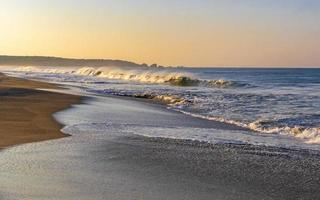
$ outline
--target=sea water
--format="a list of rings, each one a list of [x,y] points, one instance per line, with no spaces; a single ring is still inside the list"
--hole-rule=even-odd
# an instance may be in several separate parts
[[[168,109],[172,109],[195,117],[232,124],[254,131],[258,135],[283,135],[294,138],[306,144],[320,144],[320,69],[299,68],[295,69],[251,68],[154,68],[148,67],[134,68],[124,67],[120,68],[110,67],[97,68],[87,67],[72,68],[52,67],[19,67],[12,71],[6,71],[10,75],[48,81],[62,84],[91,94],[125,96],[150,99],[166,104]]]

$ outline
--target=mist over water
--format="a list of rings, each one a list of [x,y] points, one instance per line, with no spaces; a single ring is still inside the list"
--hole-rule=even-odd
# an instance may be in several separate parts
[[[237,86],[233,82],[220,79],[216,80],[202,80],[195,78],[193,74],[188,72],[173,68],[169,69],[165,69],[164,67],[135,67],[137,68],[129,67],[102,67],[96,68],[92,67],[72,68],[51,68],[43,69],[35,67],[22,67],[16,69],[17,71],[34,72],[46,73],[63,74],[71,74],[85,76],[91,76],[115,80],[135,81],[136,82],[155,84],[164,84],[176,86],[191,86],[214,87],[220,87]]]
[[[320,69],[242,69],[176,68],[161,68],[139,67],[117,68],[113,67],[97,68],[86,67],[82,68],[49,68],[21,67],[12,72],[16,75],[30,78],[43,79],[84,88],[87,92],[112,95],[151,99],[167,104],[169,108],[197,117],[234,124],[253,130],[260,133],[288,135],[297,138],[305,143],[314,144],[320,144]]]

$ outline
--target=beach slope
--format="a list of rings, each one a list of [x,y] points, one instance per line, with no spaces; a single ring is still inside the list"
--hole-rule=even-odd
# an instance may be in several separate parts
[[[0,74],[0,148],[6,147],[19,144],[40,141],[59,138],[67,136],[61,132],[60,133],[61,126],[53,119],[52,114],[57,111],[62,110],[79,101],[80,97],[76,96],[37,90],[37,88],[52,89],[57,89],[58,87],[52,84],[10,77]]]

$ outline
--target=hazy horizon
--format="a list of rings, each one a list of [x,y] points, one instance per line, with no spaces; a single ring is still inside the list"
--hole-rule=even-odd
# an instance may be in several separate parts
[[[47,58],[45,57],[52,58],[66,59],[85,60],[115,60],[128,62],[132,62],[141,66],[146,64],[149,66],[156,64],[157,65],[163,67],[177,67],[196,68],[245,68],[262,68],[260,69],[267,68],[290,68],[305,69],[309,68],[312,69],[316,69],[320,68],[320,64],[319,66],[261,66],[263,65],[257,66],[244,66],[238,65],[240,66],[235,66],[229,65],[231,66],[189,66],[181,65],[171,66],[173,65],[164,66],[158,63],[135,62],[134,62],[130,60],[119,59],[121,60],[110,58],[89,58],[81,57],[77,58],[73,57],[63,57],[48,55],[7,55],[5,54],[1,55],[0,53],[0,58],[1,56],[16,57],[42,57]],[[0,68],[1,66],[1,61],[0,63]],[[21,65],[16,65],[19,66]]]
[[[248,0],[205,0],[201,1],[189,0],[184,1],[174,0],[155,1],[139,0],[127,0],[123,1],[109,0],[94,0],[90,1],[80,0],[58,1],[40,0],[13,0],[2,2],[0,9],[0,21],[2,28],[0,35],[0,55],[35,56],[48,56],[85,59],[117,59],[149,64],[156,63],[167,66],[211,67],[320,67],[320,37],[320,25],[318,21],[320,17],[320,2],[316,0],[285,0],[281,1],[271,0],[252,1]]]

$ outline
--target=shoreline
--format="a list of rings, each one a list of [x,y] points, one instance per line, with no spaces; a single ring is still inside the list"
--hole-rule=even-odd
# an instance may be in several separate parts
[[[222,144],[209,145],[188,140],[178,140],[155,138],[150,138],[139,135],[145,126],[150,131],[157,131],[157,128],[184,127],[194,130],[201,127],[217,126],[205,120],[197,119],[175,112],[169,112],[162,107],[151,103],[110,97],[101,97],[88,100],[72,109],[65,110],[54,115],[66,126],[64,131],[74,136],[61,139],[22,145],[4,151],[0,163],[0,169],[4,174],[0,183],[0,195],[4,199],[46,199],[50,198],[83,200],[90,199],[150,199],[154,200],[171,199],[184,200],[191,199],[208,200],[213,198],[226,199],[319,199],[319,156],[303,152],[261,146]]]
[[[73,136],[61,139],[20,145],[2,151],[0,162],[0,170],[3,174],[0,183],[0,199],[28,199],[41,200],[50,198],[83,200],[90,199],[145,199],[156,200],[169,199],[186,200],[191,199],[208,200],[213,198],[224,199],[319,199],[319,159],[319,155],[309,151],[299,151],[281,148],[243,144],[210,144],[188,140],[145,137],[141,133],[146,132],[161,132],[167,128],[174,131],[182,127],[191,130],[212,128],[212,134],[216,134],[214,128],[233,131],[240,128],[235,126],[193,117],[173,110],[169,110],[163,105],[142,99],[99,96],[83,100],[72,109],[63,110],[54,114],[55,121],[65,125],[63,132]],[[33,97],[39,93],[51,101],[55,100],[47,95],[63,95],[48,91],[28,90],[22,88],[22,92],[12,91],[16,98],[25,98],[23,91]],[[70,94],[63,97],[70,98]]]
[[[255,131],[235,124],[213,120],[208,119],[187,114],[178,110],[174,109],[168,109],[168,105],[162,101],[159,101],[154,99],[137,97],[124,95],[125,96],[121,96],[110,94],[84,94],[77,92],[72,92],[72,90],[63,92],[63,86],[56,82],[46,82],[40,79],[32,79],[16,78],[21,80],[35,82],[51,86],[40,91],[50,92],[69,95],[77,95],[81,96],[81,104],[86,102],[84,99],[99,97],[104,97],[122,100],[126,100],[143,103],[149,104],[156,107],[160,107],[168,112],[171,112],[184,115],[192,118],[197,121],[201,124],[207,124],[200,127],[211,128],[215,128],[223,130],[227,130],[248,131],[249,135],[258,136],[270,136],[270,134],[263,133],[259,134]],[[314,154],[319,155],[319,148],[314,147],[314,149],[311,144],[304,144],[304,146],[287,146],[285,145],[275,146],[272,144],[253,144],[249,142],[239,143],[235,143],[231,142],[229,143],[222,142],[227,145],[230,144],[237,146],[248,145],[254,147],[252,148],[262,146],[268,148],[277,148],[280,150],[284,150],[308,152],[308,154]],[[204,146],[219,145],[221,144],[217,143],[212,143],[200,140],[196,142],[202,146],[205,144]],[[284,135],[274,139],[278,140],[281,139],[293,140],[296,138],[291,138],[291,136]],[[179,140],[184,141],[189,140],[188,138],[184,139],[174,139],[170,138],[156,137],[166,140]],[[64,124],[57,119],[53,116],[54,120],[59,123]],[[295,142],[301,142],[303,141],[297,140]],[[205,121],[207,123],[201,123]],[[62,124],[60,128],[63,128]],[[15,79],[14,75],[12,78]]]
[[[38,90],[38,88],[49,89],[59,89],[59,87],[53,84],[42,82],[29,80],[20,78],[10,77],[0,73],[0,134],[1,138],[0,145],[0,150],[6,148],[17,145],[27,143],[44,141],[45,140],[56,139],[68,136],[60,131],[63,126],[56,121],[53,116],[54,113],[65,109],[76,103],[80,102],[81,98],[80,96],[70,95]]]

